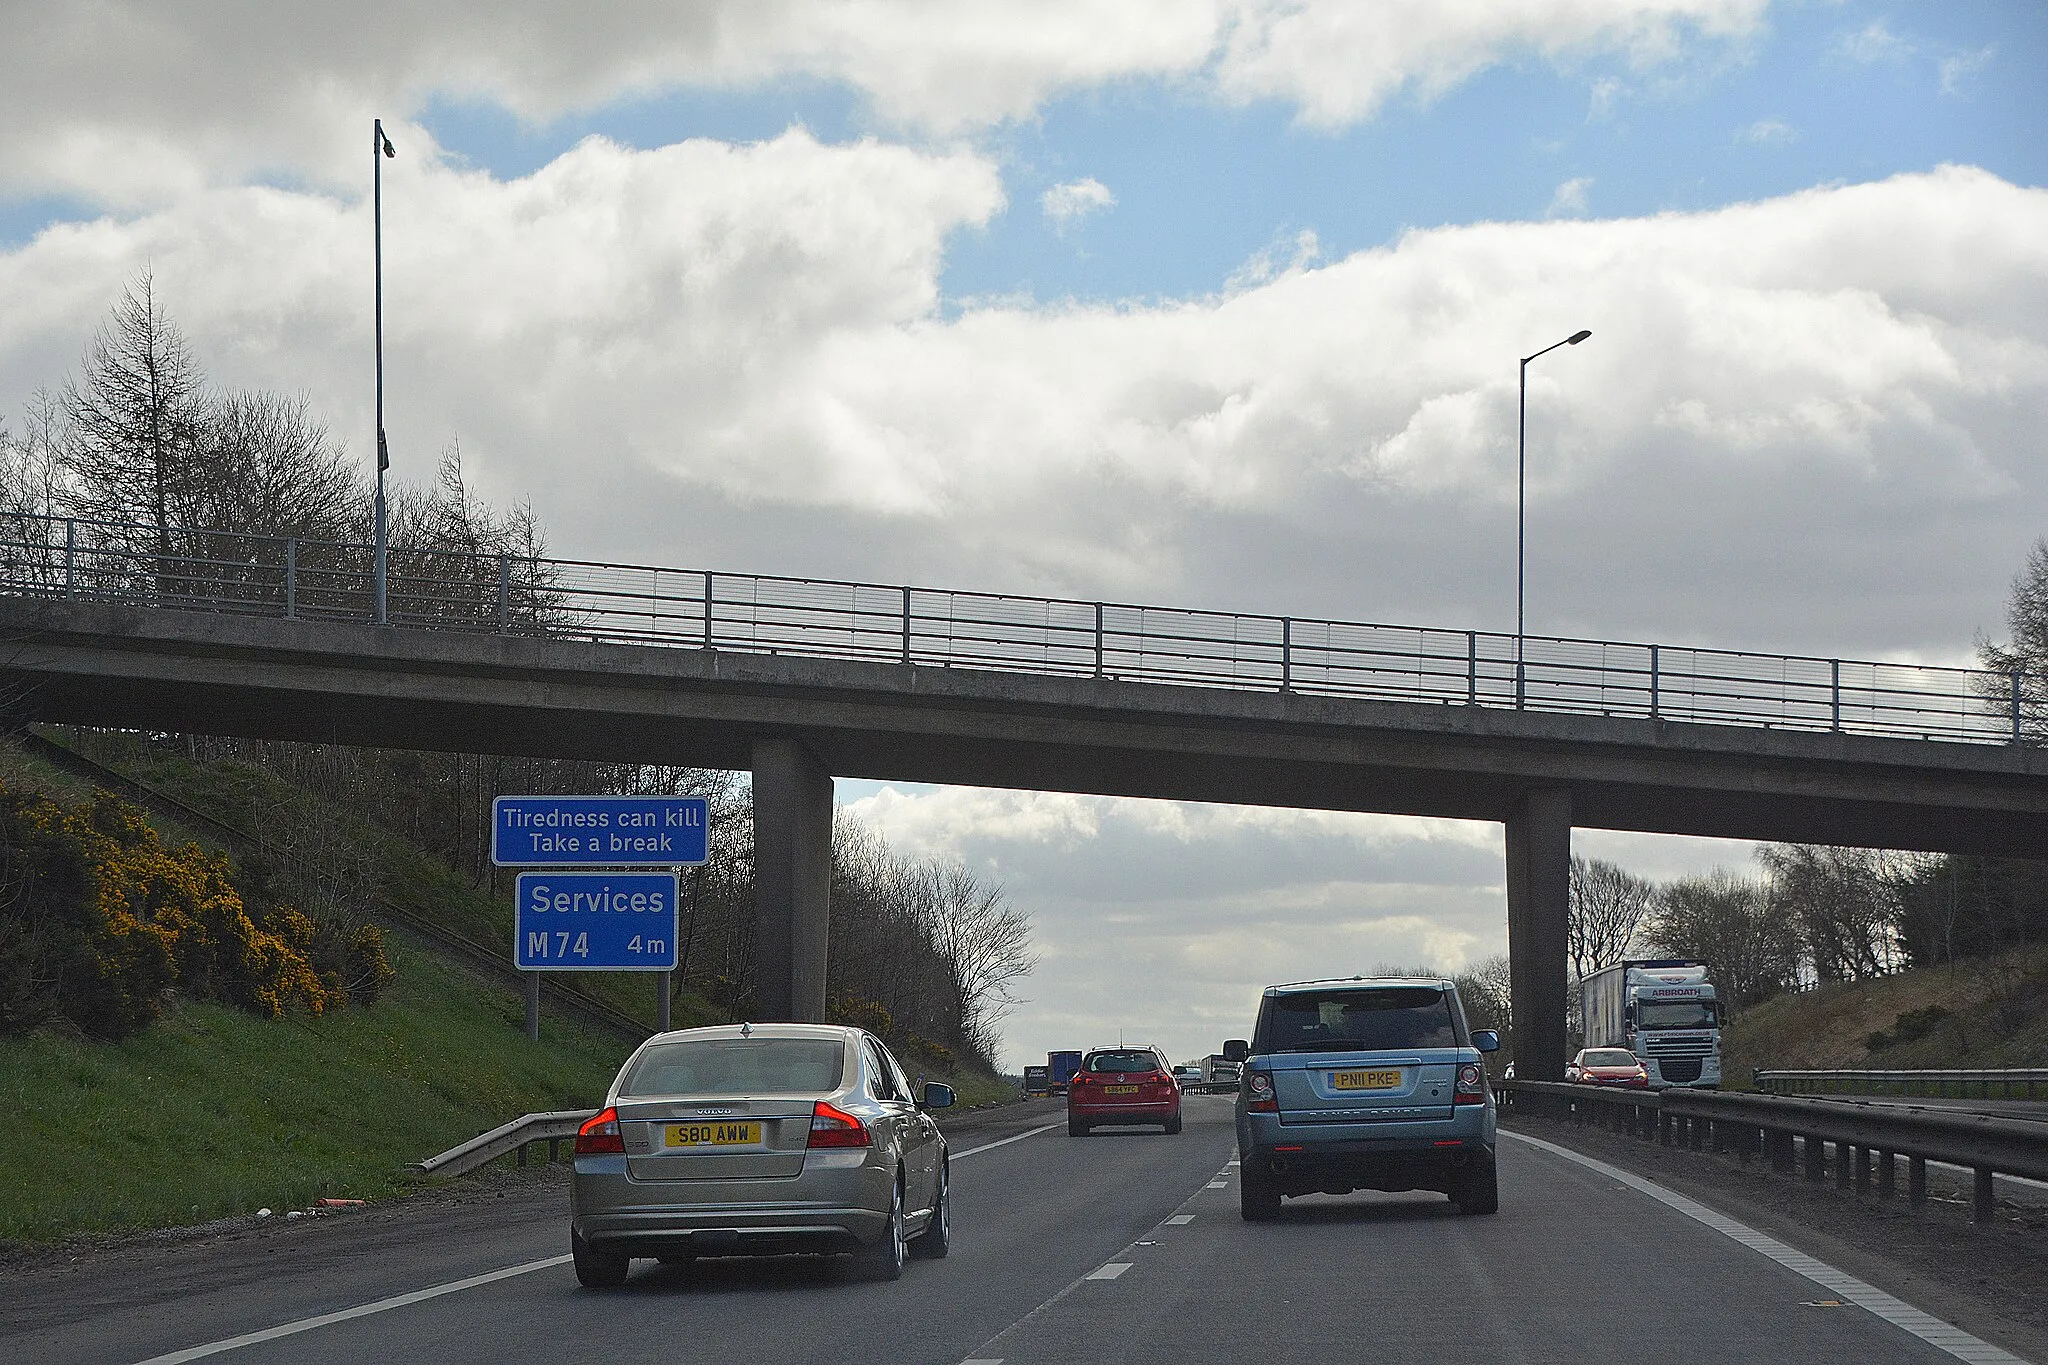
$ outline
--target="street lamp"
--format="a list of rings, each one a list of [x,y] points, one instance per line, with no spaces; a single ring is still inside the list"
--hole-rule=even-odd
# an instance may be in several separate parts
[[[373,621],[379,625],[388,624],[387,601],[387,515],[385,489],[385,474],[389,461],[383,418],[384,381],[383,373],[382,278],[381,247],[381,160],[395,157],[395,148],[383,131],[380,120],[373,120],[373,224],[375,295],[375,363],[376,479],[374,514]]]
[[[1516,707],[1523,709],[1525,697],[1525,677],[1523,655],[1525,627],[1524,604],[1526,527],[1526,374],[1531,361],[1561,346],[1575,346],[1592,336],[1590,330],[1580,330],[1572,335],[1521,359],[1518,431],[1518,507],[1516,665]]]

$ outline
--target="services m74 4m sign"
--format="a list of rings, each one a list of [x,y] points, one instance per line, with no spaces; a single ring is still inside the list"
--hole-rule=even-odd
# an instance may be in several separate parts
[[[672,971],[677,964],[678,884],[674,872],[525,872],[516,877],[514,965],[523,971]]]
[[[708,860],[708,801],[699,797],[502,796],[494,799],[493,860],[497,866],[602,867],[700,865]]]

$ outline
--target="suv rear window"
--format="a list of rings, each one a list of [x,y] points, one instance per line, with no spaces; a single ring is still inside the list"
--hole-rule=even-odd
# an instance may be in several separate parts
[[[1092,1072],[1115,1073],[1140,1073],[1158,1070],[1157,1058],[1148,1051],[1121,1050],[1100,1052],[1089,1055],[1084,1068]]]
[[[621,1097],[714,1095],[725,1096],[829,1092],[839,1088],[844,1060],[844,1044],[834,1039],[732,1039],[690,1039],[651,1047],[639,1057],[619,1088]]]
[[[1283,993],[1265,1000],[1252,1050],[1256,1053],[1319,1051],[1377,1051],[1460,1046],[1449,992],[1438,986],[1393,987],[1341,988]]]

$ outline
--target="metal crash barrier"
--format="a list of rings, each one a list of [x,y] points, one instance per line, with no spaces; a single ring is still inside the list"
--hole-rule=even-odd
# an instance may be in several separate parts
[[[580,1110],[528,1114],[504,1124],[458,1146],[414,1164],[410,1169],[417,1174],[445,1178],[465,1174],[505,1155],[516,1154],[520,1166],[526,1165],[526,1149],[529,1144],[544,1141],[548,1143],[548,1161],[557,1160],[560,1142],[574,1139],[581,1124],[591,1117],[592,1111]]]

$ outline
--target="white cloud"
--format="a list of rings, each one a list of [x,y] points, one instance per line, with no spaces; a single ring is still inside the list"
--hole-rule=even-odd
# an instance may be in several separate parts
[[[1056,230],[1063,233],[1068,226],[1086,216],[1114,206],[1117,202],[1113,193],[1096,178],[1087,177],[1051,187],[1042,194],[1040,201],[1042,213],[1053,222]]]
[[[840,84],[863,94],[882,123],[947,137],[1030,115],[1059,94],[1121,81],[1152,80],[1230,101],[1279,100],[1298,106],[1305,122],[1331,128],[1363,119],[1399,90],[1435,95],[1484,67],[1531,50],[1559,59],[1590,51],[1623,51],[1642,63],[1671,57],[1695,34],[1714,40],[1754,30],[1767,0],[1472,0],[1452,7],[1425,0],[1359,5],[1350,0],[1020,0],[850,0],[821,6],[796,0],[707,0],[683,6],[636,0],[590,7],[456,0],[427,7],[375,0],[340,7],[303,0],[212,0],[169,6],[135,0],[15,7],[0,55],[0,85],[13,97],[0,133],[0,190],[14,195],[56,193],[126,209],[162,204],[200,189],[268,178],[351,191],[361,181],[371,115],[402,127],[435,100],[499,107],[529,124],[678,89],[733,90],[791,77]]]
[[[1986,46],[1974,52],[1954,55],[1942,59],[1938,64],[1940,89],[1945,94],[1957,94],[1965,81],[1989,64],[1996,55],[1996,44]]]
[[[1571,217],[1583,216],[1587,212],[1588,200],[1587,192],[1594,182],[1593,177],[1575,177],[1566,180],[1558,185],[1545,212],[1546,218]]]
[[[1753,123],[1737,134],[1737,141],[1755,144],[1775,144],[1793,140],[1798,135],[1791,126],[1779,120],[1765,119]]]
[[[1835,44],[1835,52],[1855,61],[1868,64],[1902,61],[1913,55],[1917,48],[1913,42],[1894,33],[1883,20],[1879,19],[1871,22],[1860,29],[1840,35]]]

